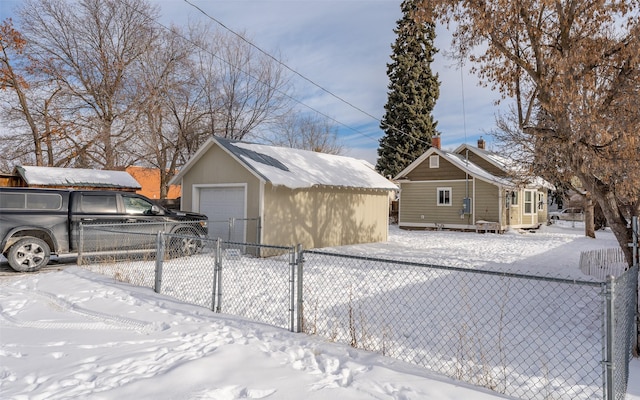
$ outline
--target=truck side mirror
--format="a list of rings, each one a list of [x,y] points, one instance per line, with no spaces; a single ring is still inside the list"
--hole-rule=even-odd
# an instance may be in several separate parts
[[[151,210],[151,214],[155,215],[162,214],[162,211],[160,207],[156,205],[152,205]]]

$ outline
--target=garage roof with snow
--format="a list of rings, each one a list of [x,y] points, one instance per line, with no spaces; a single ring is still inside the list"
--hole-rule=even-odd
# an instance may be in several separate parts
[[[180,173],[171,181],[176,184],[189,169],[212,145],[216,144],[249,170],[263,182],[268,182],[275,186],[282,186],[294,189],[318,186],[329,186],[351,188],[361,188],[381,190],[396,190],[397,186],[374,170],[373,166],[365,161],[348,157],[297,149],[236,141],[215,137],[208,140],[182,169]]]

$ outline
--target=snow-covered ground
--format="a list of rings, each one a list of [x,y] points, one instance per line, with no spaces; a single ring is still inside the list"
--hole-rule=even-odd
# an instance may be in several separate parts
[[[281,329],[236,317],[220,314],[158,294],[147,288],[131,286],[77,267],[70,267],[62,271],[4,277],[0,280],[0,397],[10,399],[65,399],[69,398],[116,399],[124,398],[153,399],[487,399],[508,398],[485,389],[458,382],[406,363],[304,334],[294,334]],[[452,232],[401,231],[391,227],[389,242],[328,249],[343,253],[409,260],[440,265],[538,274],[588,280],[578,269],[579,253],[584,250],[617,247],[611,232],[598,232],[595,240],[583,237],[581,228],[565,224],[543,228],[535,233],[479,234]],[[631,364],[627,399],[640,400],[640,361],[634,359]]]

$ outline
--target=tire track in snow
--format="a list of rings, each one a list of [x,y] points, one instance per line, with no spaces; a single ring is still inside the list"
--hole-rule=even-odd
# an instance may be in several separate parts
[[[0,317],[16,326],[40,329],[82,329],[91,330],[118,329],[133,330],[142,333],[147,333],[155,330],[154,324],[134,319],[96,311],[89,310],[78,306],[49,292],[34,289],[29,293],[45,299],[50,304],[62,310],[95,320],[95,322],[65,322],[43,321],[26,321],[10,316],[0,305]]]

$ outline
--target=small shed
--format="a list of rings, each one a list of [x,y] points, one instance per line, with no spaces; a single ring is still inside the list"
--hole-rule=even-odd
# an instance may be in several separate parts
[[[32,166],[15,166],[13,173],[15,177],[11,186],[46,188],[55,188],[93,190],[118,190],[134,192],[142,187],[127,171],[96,170],[91,169],[67,168]]]
[[[203,213],[209,217],[209,236],[241,242],[288,246],[300,243],[306,248],[314,248],[382,241],[387,241],[389,218],[389,192],[397,190],[397,186],[376,172],[368,162],[352,158],[296,149],[233,141],[212,136],[193,156],[170,183],[182,185],[182,209]]]

